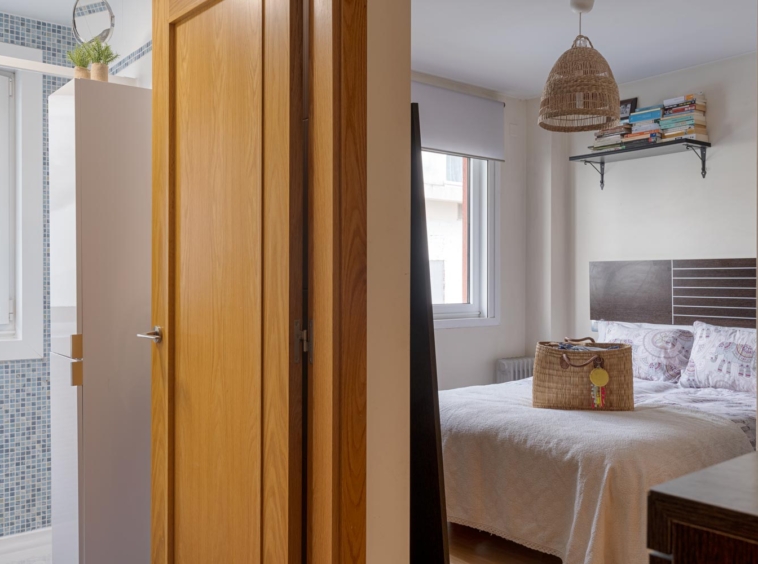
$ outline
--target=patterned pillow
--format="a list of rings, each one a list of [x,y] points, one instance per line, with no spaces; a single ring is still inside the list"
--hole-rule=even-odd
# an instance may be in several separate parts
[[[603,342],[614,343],[625,343],[632,346],[633,373],[635,378],[650,380],[674,382],[678,380],[682,372],[687,365],[693,345],[694,337],[690,331],[676,328],[668,328],[655,329],[631,326],[627,324],[608,322],[605,328],[605,338]]]
[[[756,330],[719,327],[700,322],[695,322],[695,342],[690,360],[679,383],[684,387],[695,388],[722,388],[737,391],[756,393]]]

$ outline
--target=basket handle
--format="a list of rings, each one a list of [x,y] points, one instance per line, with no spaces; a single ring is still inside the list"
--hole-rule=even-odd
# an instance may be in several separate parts
[[[588,337],[579,339],[565,337],[564,340],[567,343],[580,343],[589,341],[590,342],[594,344],[596,342],[592,337]]]
[[[561,358],[560,364],[562,369],[566,370],[570,367],[578,368],[582,368],[589,365],[594,363],[595,367],[602,366],[604,360],[599,355],[595,355],[585,362],[580,364],[575,364],[571,362],[568,356],[564,353]]]

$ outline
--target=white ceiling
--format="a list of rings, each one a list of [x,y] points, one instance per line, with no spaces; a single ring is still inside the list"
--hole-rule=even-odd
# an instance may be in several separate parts
[[[519,98],[538,97],[551,68],[559,56],[570,47],[578,32],[578,16],[570,10],[569,0],[412,0],[412,66],[413,70],[491,89]],[[596,0],[594,10],[583,16],[583,31],[608,61],[618,82],[623,83],[756,51],[758,36],[758,2],[754,0]]]
[[[58,24],[69,26],[71,25],[73,7],[76,0],[0,0],[0,12],[7,13]]]
[[[412,66],[414,70],[500,91],[515,97],[528,98],[539,96],[549,71],[559,55],[569,48],[578,31],[578,17],[569,9],[569,0],[412,0]],[[618,82],[624,83],[754,51],[758,40],[758,2],[754,0],[596,0],[594,11],[584,16],[583,31],[609,62]],[[74,0],[0,0],[0,11],[70,26]],[[130,4],[132,0],[115,0],[114,10],[121,4]]]

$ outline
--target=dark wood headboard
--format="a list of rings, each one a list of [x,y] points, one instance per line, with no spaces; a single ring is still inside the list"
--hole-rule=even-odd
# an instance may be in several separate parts
[[[691,260],[619,261],[590,263],[590,316],[593,321],[601,320],[680,325],[690,325],[699,320],[713,325],[756,328],[756,259],[698,259]]]

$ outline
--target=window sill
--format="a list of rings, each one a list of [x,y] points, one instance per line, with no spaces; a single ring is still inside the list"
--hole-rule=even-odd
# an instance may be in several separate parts
[[[490,327],[500,325],[500,320],[497,318],[481,318],[462,318],[446,319],[438,318],[434,319],[434,329],[436,330],[483,327]]]
[[[34,348],[29,342],[29,340],[14,338],[16,337],[0,337],[0,362],[26,360],[33,360],[45,358],[43,352]]]

